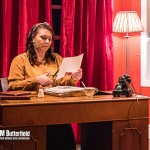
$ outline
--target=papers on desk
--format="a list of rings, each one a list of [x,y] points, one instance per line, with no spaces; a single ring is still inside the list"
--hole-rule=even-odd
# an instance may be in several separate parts
[[[60,79],[60,78],[64,77],[65,73],[68,72],[75,72],[81,67],[81,63],[83,58],[83,54],[81,54],[81,55],[73,57],[69,57],[63,58],[62,64],[61,65],[59,69],[59,72],[58,72],[56,80]]]
[[[84,88],[82,87],[68,86],[56,86],[58,87],[45,88],[44,91],[47,95],[48,94],[58,96],[74,96],[75,93],[78,93],[79,95],[79,93],[83,95],[84,91]]]

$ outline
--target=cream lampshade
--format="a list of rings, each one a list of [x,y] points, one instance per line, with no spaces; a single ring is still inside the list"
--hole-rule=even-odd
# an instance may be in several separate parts
[[[137,11],[121,11],[117,13],[114,20],[113,25],[113,32],[122,33],[137,32],[142,32],[144,30],[140,20],[137,13],[135,12]]]

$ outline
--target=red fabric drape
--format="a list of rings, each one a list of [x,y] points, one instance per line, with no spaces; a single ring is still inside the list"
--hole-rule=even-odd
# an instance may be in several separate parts
[[[62,0],[62,6],[61,29],[61,36],[60,53],[63,57],[79,55],[79,54],[84,53],[84,57],[82,65],[83,73],[83,77],[82,79],[87,86],[92,86],[96,87],[101,90],[113,90],[113,53],[112,30],[112,0],[72,0],[70,4],[70,0]],[[73,128],[75,133],[76,142],[80,144],[80,126],[76,124],[73,124]]]
[[[0,73],[0,77],[7,77],[10,65],[11,62],[14,57],[20,53],[24,52],[25,50],[26,35],[30,28],[35,24],[39,22],[43,22],[46,21],[52,24],[52,17],[51,0],[3,0],[0,2],[1,16],[2,22],[0,30],[2,34],[0,48],[0,52],[2,55],[0,60],[1,64],[0,68],[1,72]]]
[[[78,55],[84,52],[84,57],[82,65],[83,71],[83,80],[87,86],[94,86],[102,90],[113,90],[113,63],[112,30],[112,1],[108,0],[100,0],[102,1],[94,0],[72,0],[71,4],[69,0],[62,0],[61,35],[61,44],[60,53],[63,57],[70,56]]]

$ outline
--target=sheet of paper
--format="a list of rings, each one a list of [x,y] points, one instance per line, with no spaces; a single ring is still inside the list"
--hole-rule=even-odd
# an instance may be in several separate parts
[[[60,78],[64,77],[65,73],[68,72],[72,72],[72,73],[77,71],[81,66],[82,61],[83,57],[83,54],[81,54],[81,55],[73,57],[69,57],[63,58],[62,64],[61,65],[59,69],[59,72],[58,72],[56,80],[60,79]]]

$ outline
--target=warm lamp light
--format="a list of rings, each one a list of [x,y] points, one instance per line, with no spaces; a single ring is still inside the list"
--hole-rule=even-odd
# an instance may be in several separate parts
[[[120,33],[126,33],[126,36],[124,36],[126,39],[126,71],[127,75],[129,72],[128,67],[129,67],[128,52],[129,54],[128,49],[128,38],[131,36],[128,36],[128,33],[135,32],[142,32],[144,29],[139,18],[137,13],[135,12],[137,11],[121,11],[117,13],[114,20],[113,25],[113,32]]]

